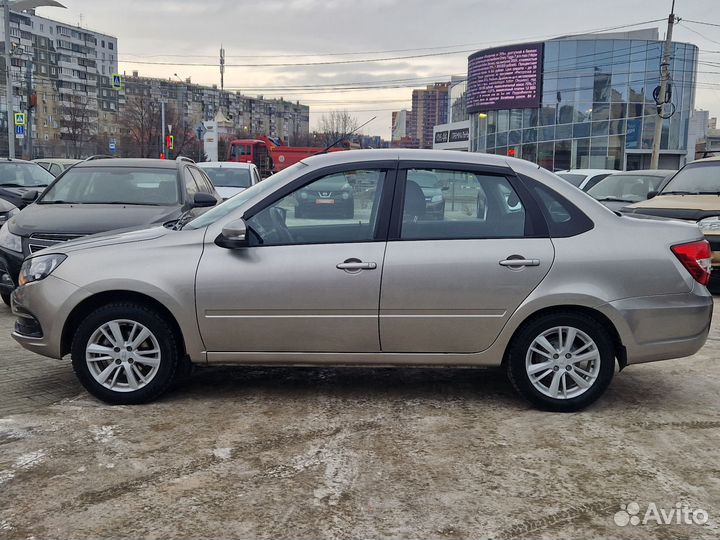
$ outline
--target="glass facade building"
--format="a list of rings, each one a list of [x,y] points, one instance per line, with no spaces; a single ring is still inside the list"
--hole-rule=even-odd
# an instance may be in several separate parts
[[[492,110],[471,114],[471,150],[513,156],[535,162],[551,171],[575,168],[594,168],[626,170],[648,169],[656,121],[658,117],[653,92],[660,84],[660,72],[663,43],[657,39],[657,30],[643,30],[630,33],[580,36],[547,41],[543,45],[541,86],[542,98],[539,108]],[[689,121],[694,108],[698,50],[694,44],[673,43],[670,69],[671,75],[671,99],[674,115],[663,121],[660,168],[677,168],[684,164],[687,148]],[[647,39],[649,34],[654,34],[655,39]]]

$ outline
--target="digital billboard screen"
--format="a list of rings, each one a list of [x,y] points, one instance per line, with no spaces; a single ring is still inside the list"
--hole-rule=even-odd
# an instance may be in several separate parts
[[[496,48],[480,51],[470,56],[468,62],[467,111],[472,113],[493,110],[519,108],[535,108],[540,106],[541,98],[541,90],[543,51],[543,43],[533,43]]]

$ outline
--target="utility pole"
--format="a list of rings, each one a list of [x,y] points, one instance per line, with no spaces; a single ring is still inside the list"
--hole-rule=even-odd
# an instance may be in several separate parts
[[[675,0],[673,0],[670,14],[668,18],[668,25],[661,64],[661,79],[657,110],[650,169],[659,169],[659,158],[661,145],[662,131],[665,115],[666,96],[670,74],[670,63],[672,47],[672,41],[673,27],[676,22],[676,17],[674,12]]]
[[[165,124],[165,100],[164,95],[161,100],[161,114],[162,136],[161,142],[162,146],[162,155],[167,159],[166,133],[165,132],[166,129]]]
[[[14,121],[13,98],[13,90],[11,76],[11,61],[10,48],[11,44],[10,35],[10,11],[9,0],[3,0],[4,19],[5,47],[4,55],[6,68],[5,73],[6,92],[8,141],[8,158],[15,158],[15,132]]]
[[[32,129],[31,116],[33,112],[33,99],[32,76],[33,66],[32,55],[27,62],[26,67],[27,102],[26,127],[26,145],[27,155],[29,160],[33,160],[33,155]]]
[[[220,56],[220,86],[222,92],[224,89],[224,84],[225,62],[225,50],[221,43]]]

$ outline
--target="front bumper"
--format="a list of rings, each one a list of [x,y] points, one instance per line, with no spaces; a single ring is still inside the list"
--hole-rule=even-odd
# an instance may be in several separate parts
[[[16,289],[12,294],[11,301],[13,314],[18,317],[12,336],[21,346],[38,354],[49,357],[58,359],[62,358],[62,340],[64,326],[73,309],[86,298],[90,296],[89,292],[62,279],[51,275],[40,281],[31,283]]]

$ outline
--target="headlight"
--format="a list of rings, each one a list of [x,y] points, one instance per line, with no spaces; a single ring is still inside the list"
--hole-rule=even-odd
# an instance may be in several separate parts
[[[436,195],[431,198],[431,202],[434,203],[440,202],[443,200],[443,196],[441,195]]]
[[[696,223],[704,234],[720,234],[720,216],[713,216],[701,220]]]
[[[22,241],[21,237],[10,232],[8,226],[3,226],[0,230],[0,246],[15,252],[22,253]]]
[[[43,255],[28,259],[23,263],[19,274],[18,283],[21,286],[44,279],[52,273],[68,256],[60,254],[51,254],[49,255]]]

